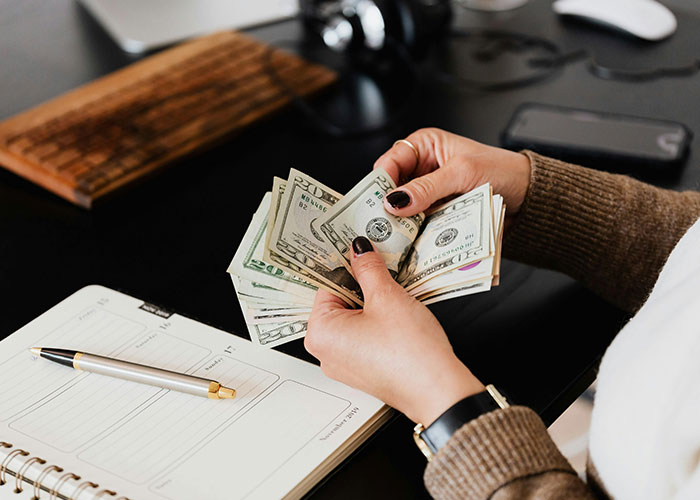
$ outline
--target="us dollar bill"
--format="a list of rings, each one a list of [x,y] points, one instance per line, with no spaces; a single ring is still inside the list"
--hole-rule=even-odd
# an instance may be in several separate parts
[[[271,198],[270,205],[268,208],[268,222],[264,245],[264,249],[270,248],[269,247],[272,235],[272,231],[275,225],[277,215],[279,211],[281,199],[287,184],[286,180],[280,178],[276,176],[273,179],[273,187],[271,193]]]
[[[293,313],[282,311],[272,314],[266,309],[264,313],[260,315],[260,310],[249,309],[246,318],[246,322],[248,325],[257,324],[268,324],[294,321],[301,320],[307,321],[311,315],[311,310],[305,313]]]
[[[291,168],[287,183],[280,200],[270,241],[264,252],[265,259],[284,269],[296,274],[305,273],[314,284],[332,292],[351,303],[362,305],[362,294],[359,285],[343,264],[342,259],[330,251],[323,237],[312,225],[315,220],[322,216],[342,198],[340,194],[300,171]]]
[[[314,286],[329,289],[326,285],[320,283],[306,270],[300,267],[293,262],[274,252],[270,252],[270,244],[274,227],[277,219],[277,215],[280,211],[282,197],[286,188],[287,181],[275,176],[273,179],[273,188],[271,194],[271,200],[268,212],[268,222],[263,250],[263,255],[264,259],[270,260],[274,259],[284,269],[306,281],[314,284]]]
[[[250,303],[259,304],[293,304],[299,306],[312,306],[313,300],[306,299],[281,291],[269,286],[247,280],[243,278],[239,278],[235,275],[231,275],[237,295]]]
[[[375,169],[362,180],[336,204],[315,222],[314,226],[322,232],[329,245],[348,271],[352,272],[350,261],[350,250],[352,242],[357,236],[364,236],[371,240],[394,278],[398,275],[403,262],[419,232],[424,217],[422,213],[409,217],[398,217],[386,212],[383,203],[384,196],[396,187],[390,176],[382,169]]]
[[[306,334],[308,323],[307,319],[299,318],[287,321],[281,320],[279,322],[258,324],[246,321],[246,325],[252,342],[257,345],[268,348],[272,348],[299,338],[303,338]],[[239,294],[237,297],[242,311],[245,316],[247,306],[246,302]],[[236,279],[234,279],[234,286],[236,283]]]
[[[299,171],[291,168],[289,179],[274,178],[271,192],[266,193],[256,210],[228,269],[252,341],[260,346],[274,347],[305,336],[315,294],[319,287],[330,291],[352,305],[363,305],[361,290],[351,273],[350,256],[352,240],[361,235],[371,240],[393,277],[416,299],[428,304],[485,291],[498,284],[500,272],[500,255],[505,209],[501,196],[493,195],[488,184],[438,207],[427,216],[422,214],[409,218],[396,217],[384,211],[383,198],[396,185],[382,169],[375,170],[359,182],[345,197]]]
[[[427,305],[455,298],[487,291],[491,290],[491,278],[478,282],[467,284],[449,289],[441,290],[437,290],[416,298],[426,305]]]
[[[505,208],[500,195],[494,195],[492,204],[495,215],[492,219],[496,224],[491,232],[496,236],[492,239],[496,242],[495,246],[494,255],[438,275],[410,289],[409,294],[415,297],[419,296],[431,291],[441,290],[473,283],[479,281],[498,276],[500,259],[500,249],[503,227],[503,219],[505,212]]]
[[[309,322],[305,320],[295,320],[285,322],[266,324],[247,324],[251,340],[258,345],[269,348],[277,346],[305,336]]]
[[[489,184],[485,184],[467,193],[438,207],[430,213],[424,222],[421,233],[411,248],[406,262],[402,268],[397,280],[407,291],[426,282],[439,275],[488,257],[492,254],[492,240],[491,189]]]
[[[264,196],[250,223],[242,240],[231,262],[227,271],[232,274],[255,283],[268,286],[275,290],[300,297],[306,302],[312,302],[314,298],[317,287],[297,275],[264,260],[264,247],[268,215],[272,197],[269,191]]]
[[[495,220],[498,220],[498,230],[496,233],[496,247],[494,253],[494,260],[492,286],[498,286],[500,282],[500,275],[501,257],[503,237],[506,207],[501,198],[500,211],[500,216]]]
[[[308,320],[311,313],[311,306],[300,306],[292,304],[258,304],[252,303],[239,296],[246,323],[251,324],[261,324],[278,323],[296,320]]]
[[[494,257],[489,257],[468,265],[439,275],[411,289],[408,293],[415,297],[423,295],[432,291],[441,290],[473,283],[479,281],[490,278],[494,275]]]

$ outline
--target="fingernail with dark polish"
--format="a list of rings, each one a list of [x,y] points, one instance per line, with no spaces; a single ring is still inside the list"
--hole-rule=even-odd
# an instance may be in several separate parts
[[[409,195],[404,191],[400,190],[396,190],[389,194],[386,198],[388,202],[392,207],[397,208],[403,208],[407,206],[411,201]]]
[[[371,243],[366,237],[362,236],[358,236],[353,240],[352,245],[354,253],[358,256],[370,251],[374,251]]]

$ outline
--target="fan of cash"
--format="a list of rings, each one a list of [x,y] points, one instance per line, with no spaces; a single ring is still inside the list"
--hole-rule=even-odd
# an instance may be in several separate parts
[[[485,291],[499,283],[500,253],[505,207],[502,196],[493,194],[490,184],[485,184],[429,211],[410,217],[397,217],[385,211],[383,203],[384,196],[397,186],[383,169],[374,170],[343,196],[302,172],[291,169],[287,180],[274,177],[272,191],[265,194],[228,269],[234,284],[252,341],[262,346],[273,347],[304,336],[316,291],[322,288],[338,296],[351,307],[362,307],[362,292],[352,273],[350,262],[351,243],[356,236],[367,236],[384,260],[391,276],[419,301],[428,304]]]

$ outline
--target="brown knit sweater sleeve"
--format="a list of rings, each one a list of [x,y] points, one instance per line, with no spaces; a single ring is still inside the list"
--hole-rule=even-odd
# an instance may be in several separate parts
[[[438,452],[425,470],[424,481],[429,493],[436,499],[486,500],[526,500],[530,499],[553,500],[557,499],[588,500],[596,498],[555,446],[539,416],[531,409],[521,406],[514,406],[506,409],[489,412],[462,426]]]
[[[651,291],[661,269],[672,249],[685,232],[700,215],[700,193],[663,190],[627,177],[596,171],[525,152],[530,159],[532,168],[530,185],[525,201],[504,242],[504,257],[566,273],[614,304],[630,312],[637,311]],[[423,477],[426,487],[433,497],[441,499],[493,500],[538,499],[595,499],[591,490],[578,476],[556,447],[538,415],[526,407],[516,406],[485,414],[461,427],[429,464]]]
[[[531,162],[531,181],[525,201],[511,228],[505,234],[503,257],[538,266],[564,272],[623,310],[634,312],[640,307],[652,289],[662,267],[675,244],[700,215],[700,193],[696,191],[677,192],[658,188],[622,175],[612,174],[565,163],[525,151]]]

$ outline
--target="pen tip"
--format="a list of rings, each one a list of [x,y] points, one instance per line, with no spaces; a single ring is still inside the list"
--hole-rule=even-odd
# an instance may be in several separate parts
[[[35,347],[33,347],[29,350],[36,356],[40,356],[41,352],[41,348]]]

